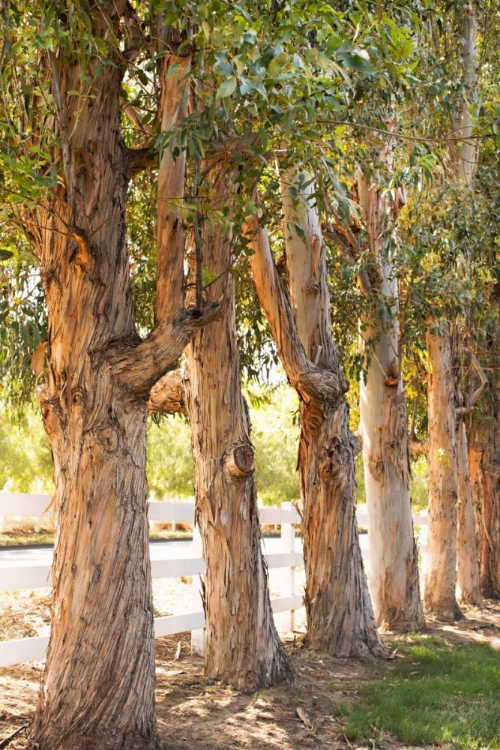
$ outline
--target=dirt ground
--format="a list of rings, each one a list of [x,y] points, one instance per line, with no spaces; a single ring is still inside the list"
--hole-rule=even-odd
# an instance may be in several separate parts
[[[364,682],[381,677],[393,668],[394,662],[343,660],[307,651],[303,646],[303,634],[288,634],[285,641],[297,671],[297,684],[265,690],[253,695],[242,695],[218,683],[204,679],[202,660],[190,655],[189,638],[187,634],[157,640],[157,709],[159,736],[168,750],[303,750],[307,748],[322,750],[375,750],[375,741],[360,746],[349,742],[344,735],[344,707],[356,699],[360,687]],[[30,721],[36,702],[43,664],[39,662],[0,670],[0,741],[17,728]],[[500,603],[489,601],[484,609],[469,609],[465,620],[453,625],[429,623],[429,632],[439,632],[455,643],[478,641],[487,642],[500,651]],[[23,733],[9,744],[9,750],[27,750],[29,744]],[[383,738],[383,746],[388,750],[407,748],[388,736]],[[181,641],[180,659],[174,659]],[[392,638],[389,633],[385,638],[389,644]]]

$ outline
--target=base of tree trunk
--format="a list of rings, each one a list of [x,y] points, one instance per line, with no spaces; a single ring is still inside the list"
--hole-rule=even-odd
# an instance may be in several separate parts
[[[76,735],[61,739],[60,737],[32,738],[33,746],[39,750],[161,750],[162,746],[157,738],[145,738],[136,734],[131,734],[125,735],[119,734],[99,735],[86,735],[82,736]]]
[[[465,593],[458,596],[458,604],[465,606],[474,606],[483,609],[483,597],[481,596],[478,597],[474,595],[468,595]]]
[[[459,604],[443,606],[430,606],[426,604],[425,611],[426,616],[441,622],[453,622],[461,620],[464,618],[464,614],[458,606]]]

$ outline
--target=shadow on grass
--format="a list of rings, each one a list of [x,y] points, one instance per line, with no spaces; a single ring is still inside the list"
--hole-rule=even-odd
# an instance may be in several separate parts
[[[379,737],[383,733],[389,733],[406,744],[445,744],[457,750],[500,748],[500,654],[485,643],[455,646],[436,636],[415,636],[407,640],[394,643],[400,650],[401,656],[384,678],[367,684],[360,692],[360,699],[349,712],[346,735],[351,740]]]

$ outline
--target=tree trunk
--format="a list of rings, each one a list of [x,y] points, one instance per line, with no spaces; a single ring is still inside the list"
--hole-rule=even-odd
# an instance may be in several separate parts
[[[102,69],[99,59],[90,61],[86,72],[93,80],[91,98],[80,65],[61,56],[52,68],[54,96],[66,105],[58,117],[65,182],[27,219],[41,268],[48,313],[48,381],[38,394],[54,458],[57,531],[53,567],[53,610],[50,642],[32,735],[40,750],[142,750],[157,745],[154,705],[154,628],[149,555],[145,459],[147,403],[150,389],[179,356],[196,329],[205,322],[205,314],[194,316],[184,309],[182,295],[178,294],[170,315],[142,341],[136,333],[130,286],[130,272],[125,233],[125,211],[130,160],[120,134],[121,71],[113,64]],[[103,26],[101,13],[95,21],[96,35],[118,22],[125,3],[118,2]],[[158,245],[159,266],[167,250],[172,264],[182,273],[182,252],[171,255],[169,248]],[[167,294],[169,279],[161,276],[157,289]],[[70,137],[64,127],[64,121],[75,123]],[[66,91],[81,90],[82,97],[64,95]]]
[[[479,152],[477,143],[472,137],[474,125],[469,109],[469,102],[473,100],[479,81],[479,61],[477,45],[478,21],[473,3],[467,3],[459,10],[462,27],[461,41],[462,71],[462,83],[466,90],[453,124],[463,139],[454,149],[451,145],[451,154],[455,180],[466,190],[470,188],[477,169]],[[457,475],[458,499],[457,582],[460,600],[465,603],[480,604],[481,598],[479,583],[479,565],[474,524],[472,493],[470,482],[469,455],[466,430],[462,419],[456,424],[457,436]],[[465,269],[469,264],[468,259],[464,259]]]
[[[300,399],[301,429],[299,451],[299,468],[302,504],[302,529],[306,575],[305,600],[308,626],[307,640],[310,647],[340,656],[386,655],[378,635],[364,571],[356,525],[354,469],[356,442],[349,429],[349,410],[344,394],[348,386],[340,371],[337,353],[331,335],[325,252],[316,213],[310,207],[293,205],[284,188],[283,197],[286,249],[293,313],[277,273],[271,253],[267,234],[254,220],[246,229],[254,253],[251,258],[253,276],[259,298],[271,328],[283,366]],[[293,230],[294,222],[299,222],[306,239],[306,245]]]
[[[481,487],[480,498],[482,502],[481,515],[480,556],[480,583],[482,594],[486,597],[500,599],[500,396],[498,388],[491,388],[488,400],[488,405],[484,429],[483,451],[481,456],[480,473]]]
[[[366,375],[361,377],[360,390],[360,418],[365,476],[365,486],[369,525],[370,572],[369,581],[378,626],[385,629],[405,631],[418,630],[425,626],[420,594],[417,548],[415,544],[409,486],[410,472],[406,400],[395,354],[398,346],[398,338],[393,326],[391,331],[380,334],[370,355],[370,361]],[[372,333],[376,338],[377,331],[364,328],[362,336],[366,341]]]
[[[396,204],[389,205],[387,199],[377,186],[368,184],[361,170],[358,177],[358,189],[363,218],[366,226],[370,255],[376,268],[376,288],[366,295],[369,312],[361,319],[361,342],[365,357],[366,373],[361,375],[360,390],[360,424],[362,438],[366,500],[369,522],[370,575],[369,581],[378,627],[390,630],[409,631],[422,629],[425,625],[421,600],[417,549],[414,536],[409,485],[410,477],[409,437],[406,398],[403,388],[400,359],[399,296],[398,282],[388,256],[385,240],[391,231],[390,211],[397,211]],[[379,311],[387,308],[387,320],[383,319]]]
[[[224,275],[211,286],[212,293],[222,300],[222,318],[204,329],[186,350],[187,376],[185,383],[185,399],[192,430],[193,450],[196,468],[196,520],[200,528],[205,562],[204,594],[205,612],[205,671],[208,677],[222,680],[244,690],[251,690],[293,679],[292,667],[276,632],[270,603],[266,564],[261,551],[261,535],[254,478],[254,466],[248,411],[241,390],[238,347],[236,338],[234,277],[227,272],[231,263],[231,235],[219,226],[212,226],[206,222],[203,240],[203,263],[213,274]],[[222,172],[213,178],[213,207],[230,205],[232,184]]]
[[[469,454],[464,420],[460,419],[457,437],[457,484],[458,496],[457,575],[458,598],[461,603],[480,606],[482,602],[480,588],[478,553],[474,516],[474,510],[469,461]]]
[[[427,331],[427,348],[431,364],[428,380],[428,412],[429,518],[424,603],[426,612],[442,620],[455,620],[461,616],[455,595],[457,552],[457,489],[456,466],[456,415],[454,399],[454,385],[452,371],[452,343],[450,333],[434,333]]]
[[[95,99],[83,106],[71,146],[74,157],[85,148],[88,167],[75,170],[71,210],[56,199],[57,214],[49,208],[38,210],[37,250],[40,260],[49,316],[49,379],[47,391],[41,397],[44,423],[51,442],[55,468],[57,532],[53,568],[53,612],[50,642],[33,734],[41,750],[101,748],[152,748],[155,736],[154,691],[154,642],[145,476],[145,445],[147,390],[141,399],[122,384],[113,364],[113,354],[121,348],[116,342],[136,343],[126,247],[124,212],[128,182],[126,156],[119,129],[120,73],[109,67],[100,77]],[[73,237],[68,237],[68,227],[75,227]]]

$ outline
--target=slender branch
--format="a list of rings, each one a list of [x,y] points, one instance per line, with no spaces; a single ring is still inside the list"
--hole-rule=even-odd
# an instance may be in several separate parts
[[[135,125],[146,134],[149,136],[153,136],[153,129],[149,125],[144,123],[141,117],[137,111],[130,103],[126,102],[123,107],[124,112],[130,120]]]
[[[15,738],[17,736],[22,732],[27,729],[30,725],[28,722],[13,732],[7,737],[0,742],[0,749],[6,748]]]
[[[353,249],[359,251],[358,245],[352,232],[349,228],[338,225],[328,224],[328,228],[323,228],[323,237],[328,240],[334,243],[347,261],[351,266],[355,266],[357,261],[352,252]],[[368,274],[365,270],[359,270],[357,276],[359,286],[365,297],[369,297],[373,290]]]
[[[67,128],[65,109],[62,100],[55,59],[54,53],[48,49],[48,54],[50,65],[54,94],[60,129],[63,161],[65,171],[69,205],[73,206],[73,181],[68,133]]]
[[[175,320],[184,307],[185,293],[184,264],[185,246],[185,235],[182,213],[185,188],[186,154],[183,150],[175,156],[165,143],[158,172],[157,229],[157,271],[155,305],[155,318],[158,322],[162,321]],[[162,71],[162,84],[160,108],[162,133],[170,133],[178,127],[187,115],[191,65],[191,58],[187,56],[179,57],[172,54],[164,56]]]
[[[471,397],[467,401],[466,405],[457,408],[456,410],[457,416],[461,417],[472,413],[475,405],[488,387],[489,383],[483,369],[472,350],[469,350],[472,364],[480,380],[480,386],[472,393]]]
[[[470,399],[470,405],[473,407],[485,391],[488,388],[489,384],[483,369],[481,365],[473,352],[471,350],[471,360],[473,365],[480,380],[480,385],[472,395]]]
[[[409,449],[411,453],[416,454],[420,454],[427,455],[428,449],[428,440],[423,441],[418,438],[416,434],[415,427],[416,419],[418,408],[418,396],[415,400],[414,405],[411,425],[409,433]]]
[[[203,242],[201,234],[201,224],[200,213],[198,208],[199,188],[199,181],[200,175],[198,162],[195,169],[194,184],[194,190],[196,205],[194,227],[195,251],[195,258],[196,264],[195,269],[196,291],[196,307],[199,309],[202,303],[203,293]]]
[[[399,133],[390,130],[367,125],[361,123],[357,123],[346,121],[340,121],[328,119],[319,119],[318,122],[322,124],[341,126],[345,126],[374,132],[401,140],[413,141],[427,143],[433,143],[466,142],[472,140],[480,140],[492,138],[496,138],[495,133],[489,133],[481,135],[474,135],[454,137],[454,133],[458,132],[461,128],[455,129],[450,135],[441,137],[435,136],[415,136],[407,134]]]

